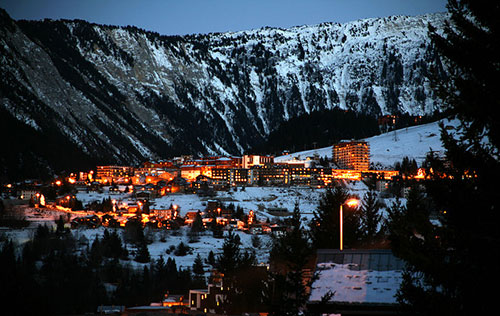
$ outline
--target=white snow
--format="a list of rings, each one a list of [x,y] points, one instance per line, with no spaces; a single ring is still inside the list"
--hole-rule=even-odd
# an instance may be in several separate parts
[[[319,276],[312,286],[310,301],[321,301],[322,297],[329,292],[336,294],[329,301],[339,302],[360,303],[396,303],[395,293],[396,294],[401,282],[402,271],[398,270],[388,271],[363,270],[357,271],[351,269],[352,264],[319,263],[317,267],[319,271]]]
[[[381,165],[387,168],[392,168],[396,162],[401,162],[404,157],[416,160],[417,164],[421,165],[430,151],[433,151],[440,155],[444,155],[444,149],[440,139],[440,132],[439,123],[441,122],[446,126],[450,126],[454,128],[458,125],[458,121],[445,119],[440,121],[430,123],[401,129],[364,139],[370,144],[370,162]],[[301,151],[287,155],[275,157],[275,162],[282,162],[294,159],[303,159],[317,155],[330,158],[332,157],[332,146],[317,149]]]

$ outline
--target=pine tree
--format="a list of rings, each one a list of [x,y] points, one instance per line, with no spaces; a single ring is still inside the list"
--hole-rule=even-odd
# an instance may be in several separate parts
[[[203,227],[203,223],[201,215],[202,214],[198,211],[193,221],[191,228],[191,232],[196,234],[202,232],[204,228]]]
[[[206,282],[204,274],[205,273],[203,264],[203,260],[199,254],[197,254],[197,255],[194,262],[192,267],[193,277],[193,286],[196,288],[205,288],[206,286]]]
[[[177,246],[174,251],[174,255],[179,256],[186,256],[191,249],[190,247],[185,244],[181,241]]]
[[[89,256],[88,254],[89,263],[91,266],[96,267],[100,266],[101,263],[103,259],[103,252],[101,242],[98,236],[97,235],[93,242],[90,249]]]
[[[214,252],[211,250],[208,255],[208,256],[206,260],[208,264],[209,264],[213,267],[214,267],[216,263],[215,258]]]
[[[381,204],[378,200],[378,195],[376,191],[371,188],[365,195],[362,201],[360,212],[361,220],[361,227],[363,238],[366,243],[372,243],[377,242],[381,228],[382,221],[382,217],[380,211]]]
[[[328,188],[321,198],[318,207],[313,213],[313,218],[309,224],[312,243],[314,248],[338,248],[340,244],[340,205],[344,204],[349,197],[347,190],[343,186],[337,185],[332,189]],[[344,215],[343,219],[344,227],[344,243],[351,246],[355,245],[359,240],[361,236],[359,218],[359,211],[344,205]]]
[[[141,263],[145,263],[150,262],[151,258],[150,259],[150,255],[146,241],[143,239],[138,248],[138,250],[134,260]]]
[[[236,271],[240,262],[240,255],[241,257],[240,248],[241,244],[240,237],[236,234],[231,231],[230,230],[224,240],[222,248],[222,252],[217,258],[216,266],[219,271],[225,274],[230,274]]]
[[[409,263],[399,295],[400,302],[408,306],[414,314],[483,315],[496,308],[496,293],[490,289],[492,284],[498,284],[500,271],[497,259],[500,255],[499,204],[497,189],[500,176],[500,128],[498,112],[500,100],[498,85],[500,74],[500,3],[496,1],[450,0],[447,5],[452,18],[442,34],[431,28],[431,36],[449,71],[449,77],[436,76],[435,82],[444,105],[450,113],[459,119],[460,126],[453,135],[442,125],[441,136],[446,152],[446,163],[430,154],[428,166],[432,168],[432,180],[426,183],[426,194],[409,198],[406,208],[396,208],[392,216],[396,222],[393,226],[391,241],[394,253]],[[429,209],[433,210],[434,220],[439,220],[439,225],[431,225]]]
[[[102,242],[103,254],[105,257],[114,258],[126,259],[128,255],[128,251],[123,245],[121,239],[115,229],[111,234],[106,228],[103,234]]]
[[[251,242],[253,247],[259,249],[262,245],[261,239],[260,239],[258,235],[252,235]]]
[[[303,229],[300,211],[298,204],[296,203],[291,219],[290,225],[291,229],[281,236],[274,239],[270,255],[270,259],[274,272],[271,276],[270,282],[275,290],[270,295],[270,305],[272,314],[277,315],[297,315],[303,308],[307,300],[306,283],[304,283],[307,264],[310,256],[313,252],[306,233]]]
[[[241,245],[240,236],[230,231],[223,241],[222,252],[217,258],[216,263],[216,269],[224,274],[223,285],[229,289],[225,294],[225,300],[223,306],[224,310],[229,314],[240,313],[251,306],[254,308],[260,303],[260,298],[259,291],[255,291],[256,293],[248,294],[250,288],[260,287],[258,283],[255,287],[255,282],[260,283],[255,277],[248,278],[252,267],[255,262],[255,254],[252,252],[242,252],[240,248]]]
[[[165,270],[166,268],[167,282],[166,282],[172,290],[180,288],[178,282],[179,284],[178,278],[179,280],[178,274],[178,270],[177,268],[175,259],[173,259],[169,257],[167,260]]]
[[[58,235],[62,235],[66,233],[67,231],[65,227],[64,226],[64,221],[62,215],[60,215],[58,219],[57,221],[56,219],[56,234]]]

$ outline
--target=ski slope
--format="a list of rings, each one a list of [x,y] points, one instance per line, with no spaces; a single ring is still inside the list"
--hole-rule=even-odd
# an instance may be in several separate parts
[[[439,121],[392,131],[390,132],[364,139],[370,144],[370,161],[376,165],[382,167],[389,168],[393,167],[396,162],[401,161],[406,156],[411,159],[415,159],[419,167],[425,159],[427,154],[431,151],[437,152],[440,155],[444,155],[444,150],[440,138],[440,132],[439,123],[441,122],[446,126],[450,126],[449,129],[454,128],[458,125],[458,121],[445,119]],[[322,148],[297,152],[287,155],[275,157],[275,162],[283,162],[295,159],[302,160],[315,155],[332,158],[332,146]]]

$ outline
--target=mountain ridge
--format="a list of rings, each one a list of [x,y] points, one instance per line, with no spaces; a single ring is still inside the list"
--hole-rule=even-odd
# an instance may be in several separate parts
[[[187,153],[200,154],[240,154],[264,140],[280,123],[301,114],[317,110],[339,108],[377,116],[398,113],[424,115],[440,110],[429,80],[431,71],[445,77],[446,72],[427,35],[428,23],[439,28],[444,22],[445,14],[430,14],[425,16],[375,18],[341,24],[328,22],[313,26],[308,25],[284,29],[265,27],[257,30],[178,36],[167,36],[133,27],[120,27],[95,24],[80,20],[15,21],[9,18],[0,24],[0,51],[2,58],[1,72],[5,75],[0,88],[1,107],[13,118],[39,131],[51,130],[65,138],[86,155],[102,162],[135,164],[145,160]]]

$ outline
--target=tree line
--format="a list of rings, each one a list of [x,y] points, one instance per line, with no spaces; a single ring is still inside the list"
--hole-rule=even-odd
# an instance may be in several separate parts
[[[160,301],[167,292],[185,294],[196,283],[190,268],[184,269],[178,268],[174,259],[160,257],[154,260],[141,258],[141,247],[134,260],[150,262],[142,265],[132,264],[129,260],[130,255],[116,231],[109,232],[105,230],[104,234],[85,246],[71,234],[60,227],[53,230],[46,226],[38,226],[33,239],[25,243],[19,252],[11,240],[4,241],[0,253],[0,275],[1,301],[3,305],[13,307],[16,314],[27,315],[31,314],[54,315],[95,312],[98,305],[124,305],[128,306],[147,305],[153,301]]]

